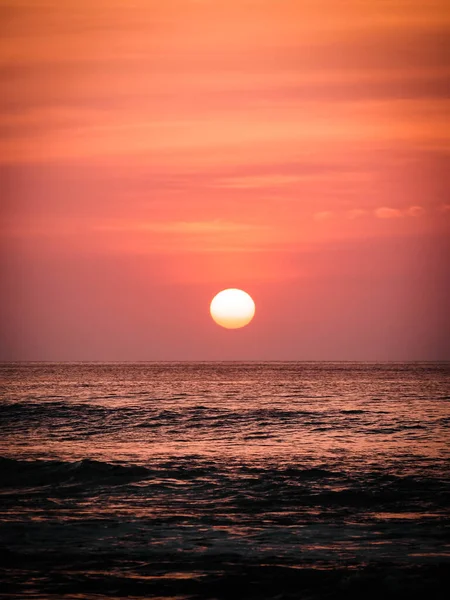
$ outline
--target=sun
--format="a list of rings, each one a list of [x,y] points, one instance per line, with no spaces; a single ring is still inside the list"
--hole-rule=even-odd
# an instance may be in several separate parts
[[[255,303],[249,294],[239,289],[230,288],[223,290],[216,295],[213,299],[210,306],[210,312],[213,319],[218,325],[228,329],[235,329],[244,327],[253,319],[255,312]]]

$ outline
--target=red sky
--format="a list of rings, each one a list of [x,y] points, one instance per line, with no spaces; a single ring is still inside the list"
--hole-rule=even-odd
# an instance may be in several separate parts
[[[297,360],[417,360],[450,359],[450,285],[449,281],[450,231],[450,9],[447,0],[163,0],[61,0],[0,2],[2,35],[0,41],[0,143],[2,286],[2,360]],[[252,295],[256,303],[256,319],[244,330],[227,331],[215,325],[208,314],[211,297],[225,287],[241,287]]]

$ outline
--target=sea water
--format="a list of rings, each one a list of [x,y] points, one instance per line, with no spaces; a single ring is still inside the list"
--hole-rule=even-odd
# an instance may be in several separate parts
[[[450,442],[450,365],[446,363],[261,363],[5,364],[0,367],[0,598],[352,598],[407,595],[414,597],[445,598],[450,568]]]

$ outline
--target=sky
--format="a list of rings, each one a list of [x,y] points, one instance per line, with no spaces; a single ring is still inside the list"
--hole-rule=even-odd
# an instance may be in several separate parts
[[[450,4],[445,0],[219,0],[0,0],[0,209],[2,292],[0,360],[88,361],[187,360],[450,360],[450,101]],[[215,293],[227,287],[243,288],[255,299],[256,313],[251,325],[239,330],[220,329],[209,316],[209,305]]]

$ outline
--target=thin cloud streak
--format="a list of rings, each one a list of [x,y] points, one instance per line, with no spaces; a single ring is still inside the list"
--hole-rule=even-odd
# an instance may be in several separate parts
[[[94,230],[99,231],[126,232],[148,232],[157,233],[198,234],[222,233],[237,232],[260,231],[268,230],[269,226],[254,225],[250,224],[222,221],[218,220],[214,221],[194,222],[163,222],[129,221],[129,222],[121,220],[113,223],[109,222],[92,226]]]
[[[386,207],[380,207],[374,211],[375,215],[379,218],[384,219],[393,219],[398,218],[402,216],[402,212],[400,210],[392,208]]]

